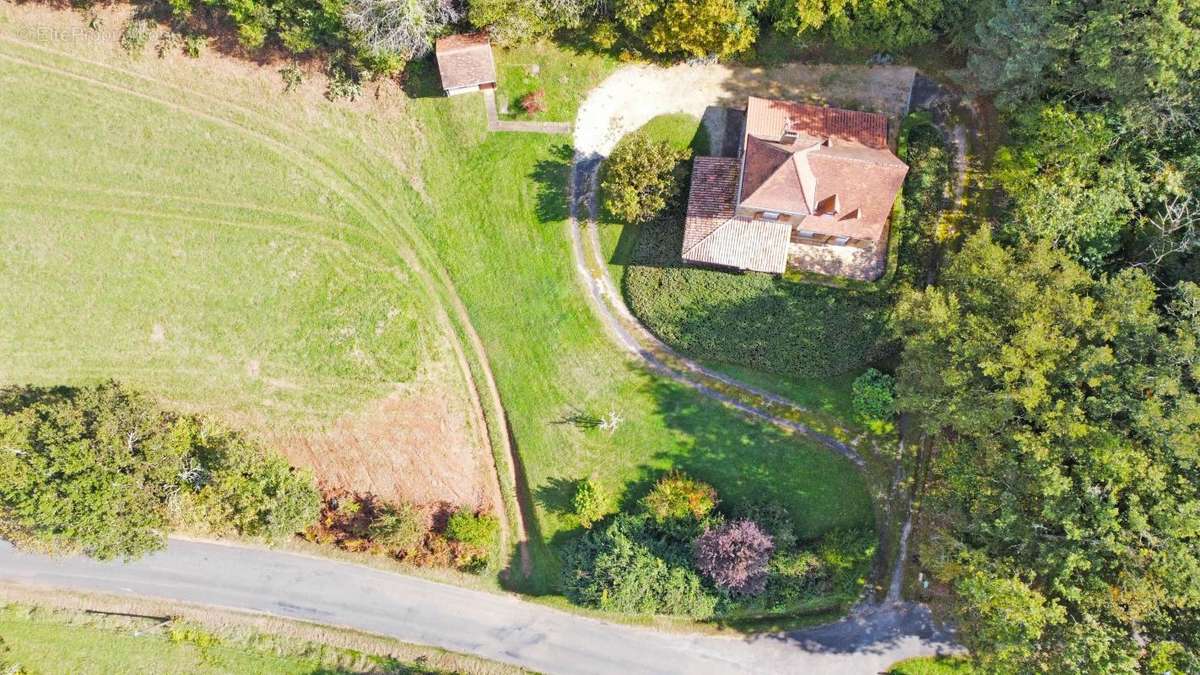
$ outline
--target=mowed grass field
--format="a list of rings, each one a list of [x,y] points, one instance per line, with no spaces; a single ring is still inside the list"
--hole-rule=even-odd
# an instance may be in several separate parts
[[[283,115],[261,120],[201,95],[190,95],[128,72],[89,65],[82,58],[6,41],[0,47],[0,273],[0,382],[54,384],[117,377],[192,408],[264,419],[270,424],[316,424],[353,410],[414,378],[422,362],[439,356],[430,303],[399,253],[395,237],[361,203],[366,200],[336,176],[344,168],[302,156],[298,150],[314,132]]]
[[[84,99],[102,104],[109,117],[74,132],[103,148],[137,138],[137,125],[114,136],[106,130],[130,117],[167,125],[184,116],[191,120],[170,135],[142,129],[164,144],[191,144],[234,123],[241,129],[222,142],[244,144],[242,151],[226,154],[228,183],[186,193],[186,178],[158,179],[159,160],[145,157],[158,171],[127,168],[123,162],[102,165],[131,177],[140,192],[191,196],[292,210],[306,204],[324,219],[321,200],[346,196],[345,226],[293,223],[307,237],[322,237],[314,255],[344,255],[358,259],[361,275],[351,288],[369,299],[376,281],[410,293],[415,309],[401,308],[410,321],[421,323],[425,301],[403,279],[401,251],[406,244],[444,266],[487,350],[514,434],[534,538],[534,576],[513,584],[528,593],[554,594],[558,580],[557,546],[579,531],[568,509],[573,482],[595,476],[616,502],[640,497],[651,481],[670,468],[680,468],[714,484],[727,504],[767,498],[789,507],[802,537],[815,538],[834,528],[871,528],[873,517],[868,491],[853,465],[820,447],[753,422],[685,388],[649,375],[610,342],[585,301],[571,257],[566,218],[566,184],[571,153],[568,137],[530,134],[486,134],[479,97],[403,96],[386,84],[357,104],[331,104],[313,96],[282,97],[274,71],[256,77],[185,61],[132,63],[112,45],[55,44],[53,54],[11,41],[12,23],[0,25],[0,76],[29,95],[42,87],[77,90],[73,101],[43,95],[36,107],[0,92],[0,103],[62,121],[48,128],[22,122],[16,137],[31,147],[20,166],[37,164],[38,148],[55,144]],[[148,340],[153,321],[140,324],[120,293],[90,306],[123,316],[131,339]],[[75,329],[54,338],[70,359],[92,351],[119,364],[117,345],[95,350]],[[296,182],[250,183],[265,170],[248,158],[278,156],[313,173],[279,168]],[[269,273],[243,272],[224,286],[251,297],[265,297],[258,286]],[[570,420],[614,412],[623,420],[614,433],[581,426]],[[567,99],[569,117],[585,89],[605,75],[608,63],[572,80],[581,88]],[[5,188],[5,199],[52,202],[48,188]],[[5,279],[20,280],[22,297],[40,283],[36,271],[5,268]],[[317,327],[343,315],[320,299],[308,305]],[[54,185],[91,182],[102,169],[94,166]],[[394,345],[396,364],[404,353],[422,355],[417,339]],[[44,245],[55,256],[85,255],[54,239]],[[245,304],[226,313],[231,326],[251,320]],[[18,351],[7,334],[0,343],[0,359]],[[49,335],[55,328],[41,320],[22,322]],[[410,92],[431,92],[428,81],[407,83]],[[391,277],[370,272],[378,266],[399,270]],[[59,69],[86,75],[87,79],[58,77]],[[85,374],[59,363],[62,376]],[[193,298],[207,298],[213,291],[195,287]],[[61,272],[56,283],[68,288],[70,274]],[[327,372],[296,363],[299,373]],[[142,143],[138,155],[160,151]],[[150,79],[134,79],[129,72],[148,72]],[[290,332],[272,333],[287,344]]]

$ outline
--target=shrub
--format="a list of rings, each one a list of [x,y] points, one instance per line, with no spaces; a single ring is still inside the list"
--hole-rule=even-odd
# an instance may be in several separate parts
[[[323,544],[331,544],[350,551],[365,551],[371,549],[370,532],[371,525],[376,516],[376,509],[374,496],[351,493],[344,490],[330,490],[323,495],[320,514],[316,523],[307,528],[304,535],[307,540]]]
[[[777,502],[757,501],[751,503],[738,511],[738,519],[742,519],[754,521],[772,538],[777,552],[790,551],[797,545],[797,539],[794,523],[788,510]]]
[[[716,609],[717,598],[706,591],[698,575],[691,569],[685,548],[675,548],[647,531],[647,515],[619,514],[603,529],[590,531],[565,552],[562,583],[565,595],[575,603],[603,610],[632,614],[666,614],[702,619],[712,616]]]
[[[207,37],[197,34],[189,34],[184,37],[182,49],[184,54],[190,58],[198,58],[207,42]]]
[[[662,477],[643,499],[643,505],[651,516],[659,523],[688,519],[699,521],[712,512],[718,502],[716,491],[712,486],[692,478],[678,471],[674,471]]]
[[[573,510],[582,527],[589,530],[594,523],[600,520],[605,516],[607,509],[604,496],[599,485],[593,479],[585,479],[579,482],[572,500]]]
[[[697,539],[695,546],[695,560],[698,569],[719,587],[740,595],[756,595],[762,593],[766,585],[768,564],[775,545],[772,540],[754,521],[738,520],[708,530]]]
[[[135,557],[162,547],[170,525],[185,524],[218,533],[230,532],[273,539],[302,529],[317,517],[318,497],[309,474],[292,470],[283,459],[208,420],[164,411],[142,394],[112,381],[83,389],[24,389],[0,393],[0,429],[0,446],[11,452],[0,452],[0,527],[21,544],[54,551],[79,551],[97,558]],[[45,501],[52,495],[52,509]]]
[[[643,132],[635,132],[618,144],[605,164],[605,175],[602,184],[606,209],[614,216],[627,222],[641,222],[650,220],[664,211],[679,196],[681,180],[679,163],[690,157],[690,150],[676,148],[664,141],[656,141]]]
[[[361,83],[343,69],[339,67],[334,67],[330,69],[328,86],[325,95],[328,100],[335,101],[343,99],[355,102],[361,95],[362,91]]]
[[[168,31],[160,34],[157,42],[155,51],[158,58],[163,58],[169,53],[180,49],[183,44],[183,36],[176,32],[172,31]]]
[[[499,521],[495,516],[481,513],[477,514],[465,509],[461,509],[453,514],[448,521],[445,531],[445,536],[449,539],[487,552],[494,546],[499,534]]]
[[[153,27],[150,21],[143,19],[130,19],[123,27],[119,40],[120,47],[130,55],[136,57],[141,56],[152,35]]]
[[[290,93],[301,85],[303,81],[303,72],[297,63],[292,62],[278,70],[284,85],[284,93]]]
[[[547,109],[545,90],[538,90],[527,94],[521,98],[520,103],[521,108],[528,114],[544,113]]]
[[[416,507],[406,503],[390,504],[380,505],[375,517],[367,529],[367,535],[373,543],[400,557],[406,557],[421,547],[428,532],[427,519]]]
[[[860,418],[870,421],[884,421],[892,418],[895,413],[895,387],[894,378],[873,368],[869,368],[852,383],[852,402],[854,411]]]

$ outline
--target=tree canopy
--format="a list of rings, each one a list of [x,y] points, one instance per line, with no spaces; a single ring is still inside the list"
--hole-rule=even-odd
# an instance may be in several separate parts
[[[1055,672],[1127,672],[1153,654],[1173,653],[1178,660],[1200,655],[1200,434],[1198,286],[1184,283],[1161,300],[1147,275],[1132,268],[1099,280],[1046,242],[1010,249],[993,242],[986,231],[970,239],[946,269],[938,286],[906,294],[897,311],[898,328],[905,344],[898,385],[900,407],[917,414],[924,429],[938,438],[930,495],[941,520],[928,554],[935,573],[958,593],[964,640],[996,670],[1051,670]]]
[[[114,382],[78,389],[11,389],[0,392],[0,534],[16,543],[54,552],[81,552],[97,558],[135,557],[163,547],[167,530],[177,524],[211,533],[276,538],[300,531],[315,518],[319,500],[310,475],[292,471],[283,460],[264,451],[238,435],[202,418],[178,415],[162,409],[143,394]]]

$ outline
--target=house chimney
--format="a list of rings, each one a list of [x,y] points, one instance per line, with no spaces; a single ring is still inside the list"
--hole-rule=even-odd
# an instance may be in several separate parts
[[[798,135],[798,129],[790,117],[786,117],[784,121],[784,127],[781,141],[793,141],[797,139]]]

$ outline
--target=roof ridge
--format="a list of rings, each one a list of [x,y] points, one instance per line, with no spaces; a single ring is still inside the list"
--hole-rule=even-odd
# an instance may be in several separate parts
[[[737,218],[736,214],[735,216],[727,218],[720,224],[690,247],[684,250],[682,254],[687,254],[694,250],[731,222]]]

